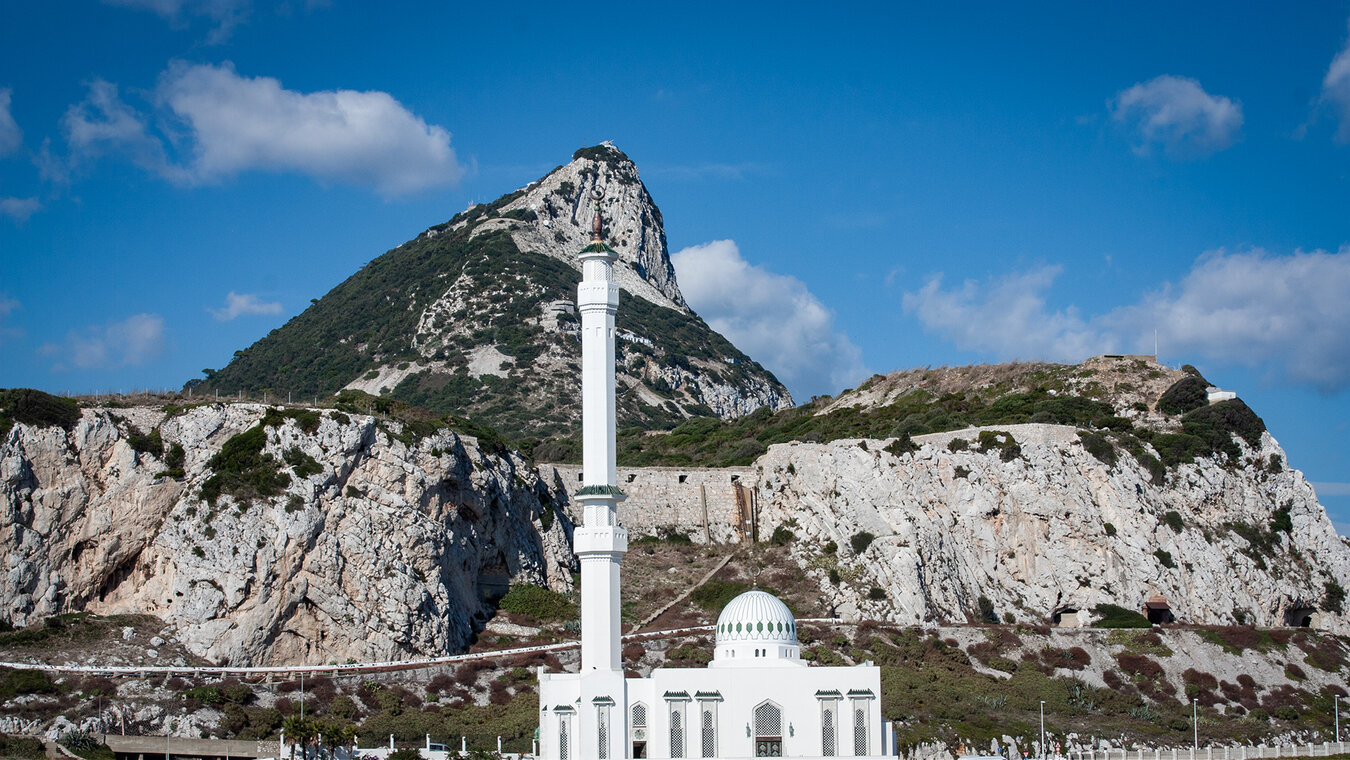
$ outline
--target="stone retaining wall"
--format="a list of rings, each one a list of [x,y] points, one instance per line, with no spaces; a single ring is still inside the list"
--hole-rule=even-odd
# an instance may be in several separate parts
[[[753,530],[755,469],[751,468],[649,468],[618,468],[618,484],[627,497],[619,506],[619,522],[630,531],[630,539],[648,535],[659,535],[663,530],[683,533],[696,543],[738,543]],[[540,475],[549,479],[558,478],[569,494],[581,486],[581,467],[577,465],[540,465]],[[739,501],[737,495],[738,485],[742,487]]]

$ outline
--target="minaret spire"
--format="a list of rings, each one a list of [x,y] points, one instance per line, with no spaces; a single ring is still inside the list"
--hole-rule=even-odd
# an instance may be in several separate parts
[[[582,507],[582,526],[573,530],[574,549],[581,562],[582,675],[602,670],[623,677],[620,650],[620,561],[627,548],[627,533],[617,522],[617,505],[624,497],[617,484],[616,463],[615,320],[619,299],[619,290],[612,267],[618,256],[605,244],[600,202],[605,193],[598,184],[590,194],[595,204],[591,243],[581,251],[582,280],[578,287],[578,310],[581,318],[582,354],[583,485],[574,498]]]

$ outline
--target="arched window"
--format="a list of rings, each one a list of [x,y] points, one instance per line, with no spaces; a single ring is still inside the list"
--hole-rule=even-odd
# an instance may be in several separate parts
[[[753,715],[754,720],[755,752],[755,757],[782,757],[782,717],[781,708],[771,702],[764,702],[755,708]]]
[[[648,716],[647,706],[643,703],[639,702],[633,704],[630,710],[630,726],[631,736],[630,740],[632,749],[631,757],[638,759],[647,757],[647,720]]]
[[[597,708],[597,752],[599,760],[608,760],[610,755],[609,752],[609,720],[610,708],[606,705],[602,705]]]
[[[834,702],[822,702],[822,756],[831,757],[836,755],[837,732],[835,719],[836,713]]]
[[[854,741],[854,755],[860,757],[868,756],[867,737],[868,733],[867,728],[866,710],[862,707],[855,707],[854,712],[854,723],[853,727]]]
[[[702,709],[701,728],[701,746],[703,758],[716,758],[716,726],[712,704],[705,704]]]
[[[684,758],[684,702],[672,702],[670,718],[670,758]]]

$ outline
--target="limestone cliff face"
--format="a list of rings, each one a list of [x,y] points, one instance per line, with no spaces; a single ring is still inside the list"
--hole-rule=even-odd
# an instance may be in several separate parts
[[[1,617],[21,626],[49,614],[82,609],[103,614],[144,611],[172,624],[189,651],[216,662],[238,664],[397,659],[456,651],[468,644],[474,621],[490,611],[482,597],[482,580],[523,581],[566,588],[573,560],[564,519],[542,529],[539,515],[556,501],[552,490],[517,455],[486,452],[475,439],[445,430],[409,445],[398,439],[399,425],[357,415],[317,411],[306,432],[293,417],[265,426],[264,454],[274,456],[291,481],[280,494],[246,503],[222,495],[213,506],[199,498],[202,485],[214,473],[207,463],[230,438],[259,424],[267,409],[259,404],[201,406],[167,419],[158,410],[86,410],[72,431],[16,425],[0,443],[0,494],[9,526],[0,542],[9,562],[0,589]],[[178,443],[185,451],[183,478],[165,477],[162,458],[132,449],[127,434],[132,425],[145,431],[158,426],[166,448]],[[303,477],[283,458],[298,451],[314,459]]]
[[[1328,582],[1350,584],[1350,548],[1335,532],[1309,484],[1298,470],[1258,466],[1285,453],[1267,432],[1256,451],[1244,446],[1242,466],[1226,468],[1209,458],[1177,467],[1160,486],[1127,454],[1110,467],[1086,451],[1073,427],[1028,424],[1002,427],[1021,446],[1018,456],[976,450],[977,429],[916,437],[917,451],[896,455],[884,450],[887,440],[775,445],[757,463],[761,531],[786,522],[799,538],[794,553],[810,568],[844,614],[911,622],[976,619],[982,594],[1000,617],[1040,622],[1059,609],[1087,610],[1106,602],[1137,609],[1153,594],[1162,595],[1183,623],[1286,625],[1311,615],[1315,627],[1343,633],[1350,631],[1345,615],[1325,610]],[[863,530],[877,537],[857,557],[850,548],[850,538]],[[820,552],[829,540],[838,546],[837,558]],[[954,437],[972,442],[966,450],[951,450]],[[885,599],[868,599],[873,586],[885,591]],[[827,580],[831,567],[840,576],[838,585]]]

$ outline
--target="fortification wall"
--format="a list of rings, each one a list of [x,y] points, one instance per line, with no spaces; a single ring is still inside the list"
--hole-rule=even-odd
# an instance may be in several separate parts
[[[663,531],[684,533],[695,542],[736,543],[747,539],[753,530],[755,469],[751,468],[648,468],[618,468],[618,485],[628,497],[619,505],[619,521],[630,531],[630,538],[659,534]],[[567,493],[575,492],[581,485],[581,467],[577,465],[540,465],[540,475],[551,480],[557,478]],[[569,504],[569,516],[579,519]]]

